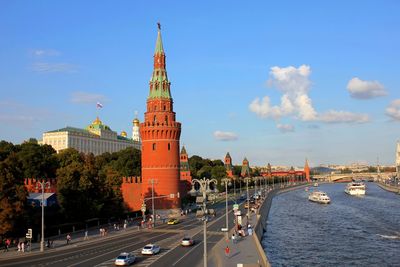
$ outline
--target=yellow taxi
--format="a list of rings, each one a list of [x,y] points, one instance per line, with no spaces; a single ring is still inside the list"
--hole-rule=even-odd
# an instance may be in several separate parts
[[[168,220],[167,224],[170,225],[175,225],[179,223],[179,220],[174,218],[169,220]]]

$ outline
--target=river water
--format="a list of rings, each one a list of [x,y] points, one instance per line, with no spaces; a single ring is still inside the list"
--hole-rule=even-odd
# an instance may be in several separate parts
[[[373,183],[367,183],[366,195],[362,197],[350,196],[343,192],[346,184],[321,184],[318,189],[326,192],[331,199],[331,204],[324,205],[308,201],[308,192],[303,188],[278,195],[274,197],[267,221],[267,228],[262,239],[262,244],[270,262],[273,267],[278,266],[400,266],[400,196],[382,189]]]

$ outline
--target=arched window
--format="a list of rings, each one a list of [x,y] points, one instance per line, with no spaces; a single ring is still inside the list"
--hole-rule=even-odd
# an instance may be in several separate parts
[[[168,143],[168,150],[170,150],[170,143]]]
[[[154,115],[153,121],[156,122],[156,115]]]
[[[166,114],[165,119],[166,124],[168,124],[168,116]]]
[[[164,105],[163,108],[164,112],[166,109],[166,105]]]
[[[156,150],[156,143],[153,143],[152,148],[154,150]]]

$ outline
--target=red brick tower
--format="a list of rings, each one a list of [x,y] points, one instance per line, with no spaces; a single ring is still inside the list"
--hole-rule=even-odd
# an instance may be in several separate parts
[[[310,169],[308,164],[308,160],[306,159],[305,165],[304,168],[305,176],[307,177],[305,177],[307,182],[310,182]]]
[[[250,171],[249,162],[246,157],[245,157],[242,164],[241,175],[241,177],[249,177],[250,175]]]
[[[186,181],[190,183],[191,183],[192,179],[190,171],[190,168],[188,160],[188,155],[186,151],[185,146],[183,146],[180,153],[180,180],[182,181]]]
[[[180,189],[181,197],[187,196],[187,192],[191,190],[191,186],[192,178],[190,170],[190,166],[188,160],[188,155],[184,146],[183,146],[180,153]]]
[[[226,172],[228,177],[233,177],[233,172],[232,159],[229,153],[230,152],[228,152],[225,157],[224,162],[225,160],[225,166]]]
[[[150,90],[147,100],[147,110],[144,116],[144,122],[140,124],[140,133],[142,141],[142,198],[151,198],[152,192],[152,185],[154,185],[154,196],[172,196],[168,197],[156,198],[155,205],[155,209],[175,209],[180,208],[180,199],[178,198],[180,175],[179,150],[179,144],[181,129],[181,124],[175,120],[175,113],[173,110],[173,101],[170,91],[170,83],[167,77],[165,55],[162,44],[160,23],[158,25],[158,33],[154,57],[154,68],[151,79],[149,84]]]

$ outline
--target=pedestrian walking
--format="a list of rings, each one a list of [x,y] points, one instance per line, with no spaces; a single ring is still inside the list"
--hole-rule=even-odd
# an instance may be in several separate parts
[[[17,246],[18,250],[19,253],[21,250],[21,242],[19,242]]]
[[[67,234],[66,239],[67,245],[71,242],[71,238],[70,234]]]
[[[8,237],[5,241],[4,246],[4,251],[6,252],[10,251],[8,249],[11,243],[11,241]]]
[[[229,258],[230,253],[230,249],[229,246],[226,246],[225,251],[225,256]]]
[[[84,240],[88,240],[89,239],[88,236],[88,230],[85,230]]]
[[[23,242],[21,242],[21,246],[20,247],[22,252],[25,252],[25,243]]]

